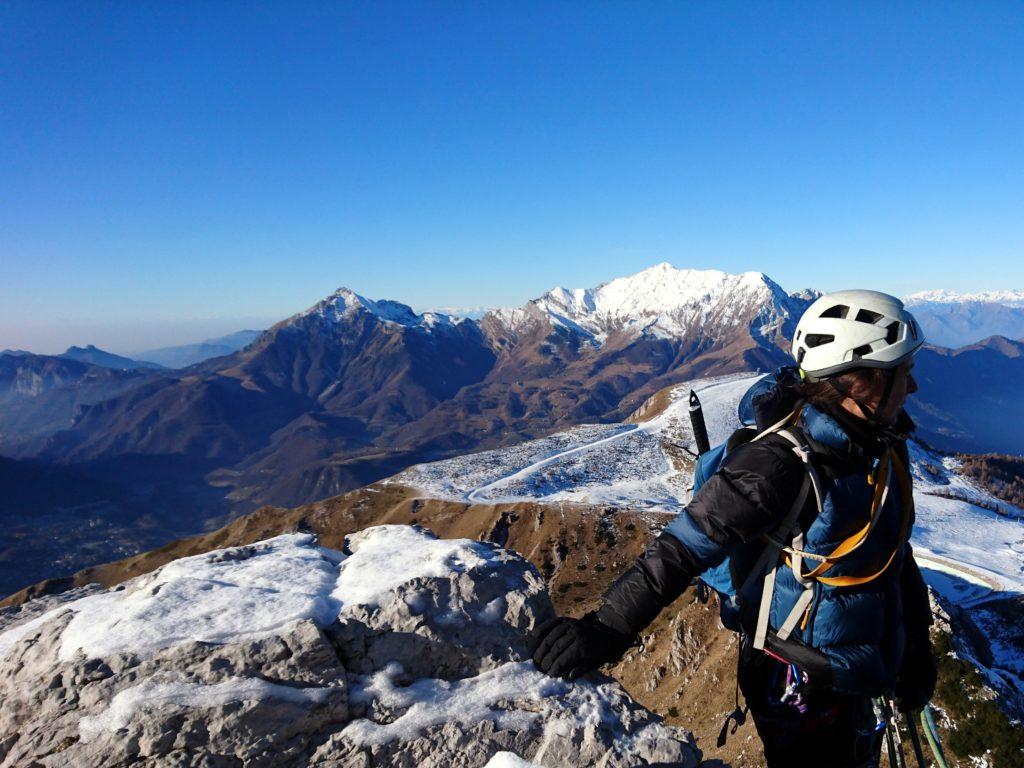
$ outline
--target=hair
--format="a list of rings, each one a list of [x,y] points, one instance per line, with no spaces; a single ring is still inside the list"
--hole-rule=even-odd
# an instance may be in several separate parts
[[[888,373],[885,369],[870,367],[864,367],[854,369],[829,379],[822,379],[814,381],[804,380],[797,385],[797,394],[817,408],[829,411],[834,411],[842,408],[842,402],[848,397],[845,393],[858,383],[863,386],[874,387],[882,383]],[[836,382],[838,386],[833,386],[832,381]]]

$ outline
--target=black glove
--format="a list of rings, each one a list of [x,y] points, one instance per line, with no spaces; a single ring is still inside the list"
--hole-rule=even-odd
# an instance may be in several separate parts
[[[898,708],[905,713],[923,708],[931,698],[935,689],[937,678],[937,669],[933,654],[932,645],[928,636],[906,645],[900,668],[893,688]]]
[[[538,668],[549,675],[574,679],[606,663],[617,661],[634,642],[634,638],[623,634],[602,623],[592,614],[587,614],[579,620],[561,616],[546,622],[533,631],[528,639],[528,647]]]

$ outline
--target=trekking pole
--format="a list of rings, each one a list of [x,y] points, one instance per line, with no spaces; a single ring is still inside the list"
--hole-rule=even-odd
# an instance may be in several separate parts
[[[898,711],[895,705],[895,701],[890,694],[888,701],[888,706],[891,718],[890,719],[897,747],[897,753],[899,768],[906,768],[906,760],[902,737],[898,723]]]
[[[892,730],[892,714],[883,695],[873,701],[876,717],[878,724],[884,732],[886,747],[887,747],[888,763],[890,768],[899,768],[897,760]]]
[[[921,713],[921,720],[925,735],[931,749],[940,768],[948,768],[935,723],[930,711],[930,707],[926,704]]]
[[[689,413],[693,435],[698,454],[702,454],[710,450],[710,443],[700,401],[695,391],[691,389],[689,396]]]
[[[920,709],[912,712],[907,713],[907,719],[911,742],[919,768],[928,768],[924,757],[920,738],[914,718],[920,716]]]

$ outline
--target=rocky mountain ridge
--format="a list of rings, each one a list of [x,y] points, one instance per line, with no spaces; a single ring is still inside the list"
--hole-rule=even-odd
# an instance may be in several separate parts
[[[781,335],[792,329],[808,298],[790,296],[763,273],[750,272],[734,275],[716,270],[678,269],[667,263],[661,263],[629,277],[618,278],[590,289],[566,289],[558,287],[520,308],[500,309],[490,314],[494,321],[515,332],[539,314],[555,325],[586,336],[598,347],[613,333],[635,336],[647,334],[662,338],[683,338],[698,333],[711,337],[721,337],[744,327],[769,344],[777,344]]]

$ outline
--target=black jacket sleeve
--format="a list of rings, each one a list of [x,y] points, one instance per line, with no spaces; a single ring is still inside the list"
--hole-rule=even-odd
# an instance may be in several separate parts
[[[771,436],[757,442],[740,445],[728,454],[718,471],[708,479],[692,500],[653,542],[635,564],[616,580],[606,593],[596,618],[623,634],[636,635],[653,620],[662,609],[676,599],[700,572],[722,561],[732,547],[755,538],[779,525],[795,500],[805,475],[803,464],[783,437]]]
[[[908,646],[925,645],[929,640],[929,629],[933,621],[927,588],[913,554],[912,547],[908,541],[900,579],[901,598],[903,610],[903,622]]]

